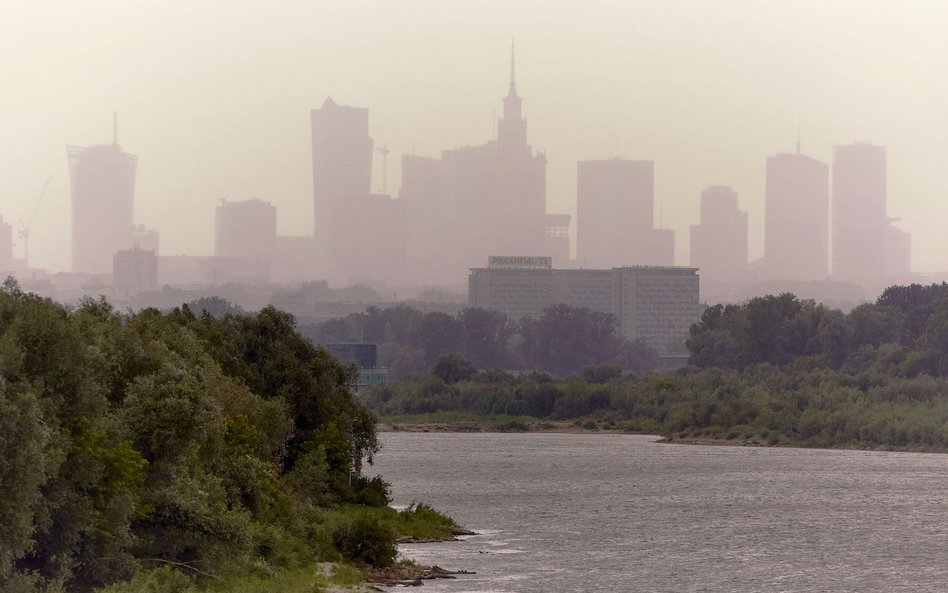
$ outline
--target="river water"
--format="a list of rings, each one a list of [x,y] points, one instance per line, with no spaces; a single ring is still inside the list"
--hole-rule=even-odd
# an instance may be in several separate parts
[[[807,449],[666,445],[649,436],[539,433],[513,434],[382,433],[383,446],[374,469],[393,484],[394,506],[423,500],[457,519],[461,524],[480,533],[459,542],[402,545],[402,554],[421,563],[477,572],[451,581],[425,581],[427,593],[494,592],[774,592],[948,592],[948,455]]]

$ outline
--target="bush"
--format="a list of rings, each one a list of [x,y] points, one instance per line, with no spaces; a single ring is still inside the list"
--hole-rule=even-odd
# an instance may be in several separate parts
[[[364,515],[358,517],[350,523],[343,525],[336,530],[333,537],[334,543],[344,558],[351,561],[363,563],[378,567],[390,566],[394,564],[397,553],[397,549],[394,543],[394,533],[377,519]]]
[[[379,475],[370,479],[360,476],[353,486],[355,490],[354,499],[355,503],[373,507],[386,507],[391,501],[391,485]]]

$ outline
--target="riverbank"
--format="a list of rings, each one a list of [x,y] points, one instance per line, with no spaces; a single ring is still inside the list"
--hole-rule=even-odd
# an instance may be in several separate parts
[[[631,431],[614,423],[591,420],[545,420],[521,416],[478,416],[474,415],[450,416],[437,414],[433,415],[382,417],[377,424],[377,431],[382,432],[438,432],[461,433],[506,433],[515,432],[571,433],[575,434],[590,433],[642,434],[636,431]]]
[[[935,447],[887,445],[855,442],[845,443],[829,443],[816,440],[805,441],[769,434],[765,436],[760,434],[740,435],[730,433],[717,436],[679,434],[675,435],[659,435],[652,432],[636,431],[606,423],[583,419],[573,420],[548,421],[531,418],[486,417],[479,419],[407,422],[403,416],[395,418],[382,418],[378,425],[379,432],[440,433],[536,433],[571,434],[654,435],[657,443],[679,445],[711,446],[770,447],[843,450],[879,451],[946,454],[948,450]]]

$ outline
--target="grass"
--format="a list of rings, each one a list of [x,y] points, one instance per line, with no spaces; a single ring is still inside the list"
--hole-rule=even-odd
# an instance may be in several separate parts
[[[449,538],[457,525],[453,519],[438,512],[429,505],[422,503],[413,503],[406,509],[398,511],[390,507],[368,507],[352,505],[343,505],[337,510],[327,512],[327,514],[338,514],[338,517],[328,517],[329,521],[333,523],[345,521],[355,515],[367,515],[376,519],[399,537],[426,538]]]

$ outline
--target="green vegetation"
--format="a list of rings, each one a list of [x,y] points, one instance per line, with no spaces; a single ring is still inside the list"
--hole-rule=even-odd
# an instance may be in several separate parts
[[[675,439],[747,441],[757,444],[912,449],[948,452],[948,284],[889,287],[875,303],[862,305],[845,314],[787,294],[755,298],[741,305],[712,306],[692,329],[688,344],[692,365],[667,374],[624,374],[620,365],[605,363],[586,366],[560,377],[541,372],[515,374],[483,370],[464,380],[448,381],[436,374],[417,375],[373,388],[362,395],[365,402],[380,415],[410,422],[405,416],[448,417],[455,414],[527,416],[523,424],[575,420],[578,427],[656,433]]]
[[[374,415],[351,395],[355,369],[344,366],[296,332],[292,317],[269,307],[252,316],[225,307],[197,316],[186,305],[167,314],[151,309],[123,315],[103,300],[85,300],[72,309],[22,291],[10,280],[0,291],[0,526],[0,592],[106,591],[316,591],[330,582],[352,581],[354,571],[317,574],[315,561],[347,561],[380,565],[394,562],[394,536],[417,523],[388,508],[388,483],[362,474],[378,448]],[[436,531],[442,520],[427,516]]]
[[[620,337],[617,320],[614,316],[565,305],[548,308],[539,319],[508,320],[502,313],[470,307],[453,316],[438,312],[424,314],[407,306],[401,305],[387,309],[369,308],[365,312],[301,328],[301,332],[318,343],[365,341],[379,344],[380,365],[388,368],[390,377],[399,378],[432,370],[444,381],[450,383],[469,378],[476,369],[533,369],[558,375],[569,374],[589,365],[613,365],[631,372],[643,372],[655,369],[658,361],[656,351],[640,341],[629,342]]]

